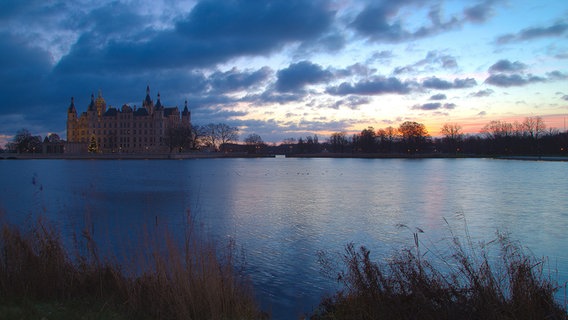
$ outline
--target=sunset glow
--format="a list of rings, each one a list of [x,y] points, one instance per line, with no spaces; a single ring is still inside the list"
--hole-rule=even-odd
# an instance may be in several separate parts
[[[26,128],[36,136],[54,132],[65,138],[66,109],[72,96],[79,112],[86,110],[91,94],[101,90],[108,104],[117,107],[127,104],[140,106],[148,84],[154,99],[159,92],[164,105],[182,107],[186,99],[192,112],[192,123],[202,124],[223,122],[239,128],[241,137],[255,133],[268,142],[278,143],[285,139],[318,134],[322,140],[334,132],[354,133],[371,126],[377,129],[410,121],[424,123],[430,135],[437,136],[443,123],[459,123],[465,133],[475,134],[491,120],[521,121],[526,117],[541,116],[548,127],[565,131],[568,112],[568,1],[445,1],[393,0],[249,1],[245,0],[161,1],[134,1],[93,1],[84,3],[11,1],[2,5],[0,28],[1,35],[0,92],[4,100],[0,112],[0,147],[7,143],[19,129]]]

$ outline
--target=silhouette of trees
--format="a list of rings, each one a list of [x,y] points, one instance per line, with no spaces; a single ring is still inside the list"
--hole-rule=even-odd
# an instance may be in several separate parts
[[[401,124],[398,129],[402,140],[402,142],[405,147],[407,152],[409,153],[422,152],[428,136],[428,133],[424,125],[420,123],[411,121],[406,121]]]
[[[250,153],[260,153],[265,149],[266,145],[262,139],[260,135],[253,133],[254,134],[249,134],[244,140],[244,141],[247,146],[247,152]]]
[[[382,129],[377,130],[378,147],[381,152],[392,152],[398,137],[398,130],[390,125],[389,127]]]
[[[337,133],[333,133],[330,137],[329,141],[331,152],[340,153],[346,152],[350,143],[345,132],[339,132]]]
[[[373,127],[369,127],[362,130],[359,135],[354,136],[353,141],[355,146],[358,151],[365,153],[372,153],[376,152],[377,148],[376,134]]]
[[[463,137],[462,128],[459,124],[455,123],[446,123],[441,127],[441,132],[444,136],[443,140],[446,152],[453,153],[453,152],[457,153],[462,151],[461,145]]]
[[[34,136],[26,129],[20,129],[14,137],[13,141],[13,145],[9,146],[19,153],[37,153],[42,152],[42,141],[40,136]]]
[[[238,128],[229,126],[229,125],[222,123],[215,124],[211,123],[204,128],[203,133],[204,133],[203,140],[206,146],[211,148],[217,151],[220,149],[220,146],[226,143],[238,141]]]
[[[181,126],[177,127],[172,127],[167,129],[166,134],[166,143],[169,148],[169,152],[176,150],[179,152],[186,150],[191,149],[193,142],[192,130],[191,127]]]

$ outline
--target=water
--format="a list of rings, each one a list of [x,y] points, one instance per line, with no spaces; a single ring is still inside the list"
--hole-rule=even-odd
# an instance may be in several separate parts
[[[448,237],[446,219],[455,230],[464,230],[466,225],[474,240],[493,240],[497,229],[508,232],[537,256],[547,256],[553,269],[557,269],[559,282],[568,281],[568,255],[565,250],[568,239],[568,164],[560,162],[510,161],[482,159],[277,159],[134,160],[104,160],[100,161],[60,160],[0,161],[0,207],[11,222],[22,223],[41,212],[64,230],[80,228],[88,218],[92,220],[96,237],[105,245],[116,248],[116,243],[142,243],[139,229],[160,225],[174,231],[183,228],[187,213],[191,213],[205,233],[220,243],[233,241],[245,251],[247,272],[251,277],[263,307],[279,319],[296,318],[316,307],[322,295],[337,288],[336,283],[321,274],[317,259],[318,251],[339,252],[349,242],[368,246],[375,257],[385,257],[398,248],[413,244],[412,232],[418,227],[425,231],[420,237],[429,244],[444,247],[443,240]],[[400,229],[399,223],[409,227]]]

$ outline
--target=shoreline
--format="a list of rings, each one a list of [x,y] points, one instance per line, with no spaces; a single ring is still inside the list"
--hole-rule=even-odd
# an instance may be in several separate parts
[[[279,158],[283,157],[292,158],[351,158],[374,159],[454,159],[485,158],[503,160],[542,161],[568,161],[568,156],[562,156],[545,155],[539,156],[531,155],[503,156],[452,154],[429,153],[427,154],[400,154],[364,153],[359,154],[347,153],[323,153],[283,155],[277,154],[250,154],[244,153],[134,153],[88,154],[66,154],[62,153],[44,154],[14,154],[8,153],[0,154],[0,160],[47,160],[51,159],[56,160],[180,160],[203,159],[228,158]]]

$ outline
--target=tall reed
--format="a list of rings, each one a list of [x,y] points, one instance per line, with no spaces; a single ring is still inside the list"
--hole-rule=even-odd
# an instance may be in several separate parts
[[[24,231],[19,227],[3,222],[1,226],[0,245],[0,306],[32,301],[53,302],[60,304],[80,302],[88,308],[92,305],[115,310],[129,319],[255,319],[265,317],[256,304],[250,282],[238,271],[234,243],[220,250],[209,241],[202,240],[190,232],[186,232],[184,243],[179,244],[169,232],[160,233],[157,241],[149,244],[136,253],[127,255],[136,257],[131,265],[120,265],[114,257],[100,257],[96,242],[86,227],[80,236],[75,237],[77,246],[81,244],[87,250],[77,250],[72,254],[63,244],[60,233],[41,217]]]
[[[560,288],[545,272],[546,261],[525,254],[520,245],[511,240],[507,235],[499,233],[494,241],[476,246],[470,238],[463,239],[452,233],[449,254],[442,254],[434,250],[423,250],[418,235],[422,230],[414,232],[414,245],[404,249],[385,262],[372,261],[370,250],[362,246],[358,249],[352,244],[347,245],[341,259],[340,267],[335,274],[343,289],[322,300],[312,319],[568,319],[566,307],[556,302],[553,294]],[[322,266],[327,267],[327,272],[334,270],[334,257],[322,252],[320,259]]]

